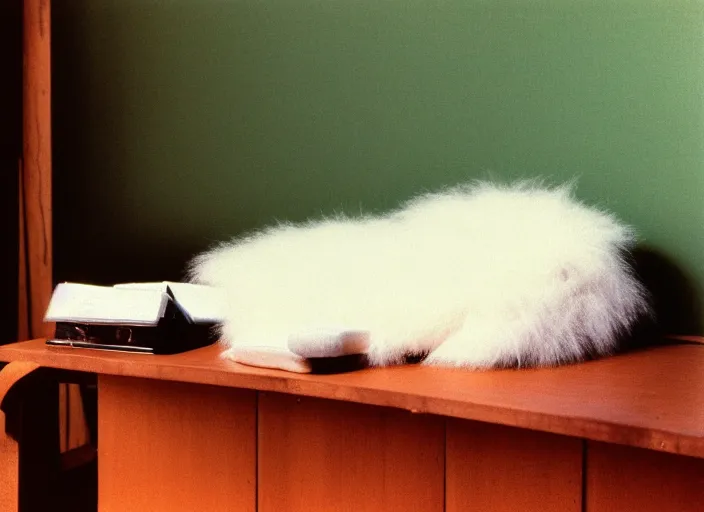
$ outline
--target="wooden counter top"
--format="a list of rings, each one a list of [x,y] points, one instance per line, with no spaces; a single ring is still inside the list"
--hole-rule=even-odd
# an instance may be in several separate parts
[[[406,409],[416,413],[427,413],[502,424],[704,458],[704,345],[679,345],[658,347],[580,364],[551,369],[478,372],[430,368],[413,365],[332,375],[303,375],[244,366],[219,358],[222,347],[212,346],[177,355],[155,356],[47,347],[42,340],[33,340],[0,347],[0,361],[31,361],[47,367],[94,373],[177,381],[287,393]]]

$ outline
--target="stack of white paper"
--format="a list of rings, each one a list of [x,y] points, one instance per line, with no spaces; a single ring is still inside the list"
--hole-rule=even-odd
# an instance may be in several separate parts
[[[209,324],[221,322],[221,312],[224,306],[224,295],[218,290],[211,287],[186,283],[129,283],[108,287],[66,282],[58,285],[54,291],[45,316],[46,322],[70,322],[79,323],[133,325],[137,326],[156,325],[163,316],[169,300],[168,289],[172,292],[175,304],[179,307],[190,322],[200,324]]]
[[[167,294],[158,290],[131,290],[74,283],[61,283],[56,288],[53,294],[45,316],[45,321],[52,322],[65,322],[132,325],[155,325],[163,315],[169,299]]]
[[[186,315],[194,323],[218,323],[222,321],[222,313],[225,303],[224,293],[220,289],[208,286],[196,284],[164,281],[159,283],[127,283],[116,285],[115,288],[128,289],[150,289],[165,292],[170,289],[177,303],[182,309]]]

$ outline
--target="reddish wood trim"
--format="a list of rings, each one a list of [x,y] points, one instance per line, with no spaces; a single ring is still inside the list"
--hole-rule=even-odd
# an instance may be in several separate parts
[[[24,224],[26,269],[28,276],[28,304],[30,335],[34,337],[50,335],[52,327],[44,324],[43,317],[52,292],[52,204],[51,129],[51,64],[50,41],[50,0],[24,0],[23,81],[23,152],[22,181]]]
[[[51,0],[24,0],[23,83],[23,155],[20,180],[20,239],[19,332],[20,339],[52,335],[54,326],[43,321],[53,288],[52,174],[51,114]],[[60,388],[60,438],[62,451],[78,447],[87,441],[87,431],[78,387],[62,384]]]
[[[68,390],[69,385],[61,382],[58,387],[59,397],[59,440],[60,450],[62,454],[69,450],[68,445],[68,438],[70,426],[69,427]]]
[[[29,323],[29,293],[27,281],[26,239],[26,234],[24,200],[23,173],[22,162],[20,159],[19,163],[18,176],[19,228],[18,241],[19,245],[18,272],[18,315],[17,336],[18,340],[26,340],[31,338]]]
[[[88,441],[88,427],[85,416],[80,387],[75,384],[65,384],[67,404],[65,405],[67,430],[66,435],[66,450],[73,450],[85,445]]]
[[[17,439],[7,431],[9,427],[5,409],[5,399],[12,388],[39,368],[37,364],[26,362],[13,362],[4,367],[0,373],[0,421],[0,512],[17,512],[19,508],[19,444]]]
[[[658,347],[588,362],[555,368],[516,371],[508,370],[480,372],[423,367],[415,365],[369,370],[333,375],[303,375],[243,366],[221,358],[222,347],[216,345],[175,355],[152,356],[73,349],[48,348],[41,339],[0,347],[0,361],[29,360],[50,367],[101,374],[109,374],[272,391],[406,409],[413,411],[488,422],[699,457],[704,456],[704,346],[691,344]]]

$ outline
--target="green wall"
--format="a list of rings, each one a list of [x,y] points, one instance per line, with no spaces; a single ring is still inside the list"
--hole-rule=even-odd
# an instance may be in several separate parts
[[[416,192],[477,177],[544,177],[557,182],[578,177],[578,196],[614,211],[638,229],[645,245],[659,253],[654,264],[663,291],[678,283],[677,306],[695,313],[696,322],[672,327],[681,330],[701,329],[704,265],[704,0],[533,0],[64,0],[53,3],[57,278],[109,282],[136,279],[178,278],[188,257],[215,241],[278,219],[298,220],[324,212],[386,209]]]

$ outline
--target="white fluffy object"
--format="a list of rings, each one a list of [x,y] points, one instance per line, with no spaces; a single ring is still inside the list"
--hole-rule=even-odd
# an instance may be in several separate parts
[[[191,263],[191,280],[224,289],[227,302],[221,333],[223,341],[233,348],[230,357],[249,347],[270,347],[285,354],[290,339],[328,340],[304,334],[319,332],[368,332],[368,358],[372,365],[397,364],[409,355],[425,355],[424,364],[478,368],[554,365],[612,352],[620,335],[627,333],[638,316],[648,312],[647,296],[623,258],[634,241],[633,232],[609,214],[576,202],[569,187],[549,188],[523,183],[506,186],[478,183],[416,198],[398,210],[379,217],[331,218],[300,225],[281,224],[229,242],[201,255]],[[301,347],[299,341],[297,353],[316,353],[316,347]]]

